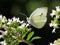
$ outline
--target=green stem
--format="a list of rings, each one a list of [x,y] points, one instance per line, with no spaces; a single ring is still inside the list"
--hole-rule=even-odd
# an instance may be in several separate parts
[[[23,39],[23,42],[29,45],[35,45],[31,43],[30,42]]]
[[[31,43],[30,42],[25,40],[26,39],[23,39],[17,35],[16,36],[17,38],[23,42],[29,45],[35,45]]]

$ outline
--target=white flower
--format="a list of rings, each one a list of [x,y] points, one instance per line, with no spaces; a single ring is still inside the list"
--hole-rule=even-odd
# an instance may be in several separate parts
[[[52,33],[56,33],[55,30],[57,28],[59,28],[57,23],[53,23],[53,21],[51,21],[51,24],[50,22],[49,26],[54,28],[52,31]]]
[[[18,28],[24,28],[22,26],[18,26]]]
[[[1,19],[4,24],[6,20],[6,17],[1,15],[0,14],[0,19]]]
[[[56,19],[60,18],[58,17],[60,16],[56,15]]]
[[[55,28],[59,28],[58,25],[59,24],[53,24],[54,29]]]
[[[55,45],[60,45],[60,38],[56,40],[54,42]]]
[[[7,25],[10,25],[12,23],[12,19],[8,19],[8,21]]]
[[[4,41],[4,45],[8,45],[5,43]]]
[[[57,12],[54,10],[53,9],[51,14],[50,14],[52,18],[55,14]]]
[[[53,22],[51,19],[51,23],[49,25],[51,28],[53,25],[52,21]]]
[[[15,17],[11,18],[14,20],[12,21],[16,21],[16,18]]]
[[[3,45],[4,45],[4,41],[1,41],[0,44]]]
[[[2,19],[2,22],[5,23],[5,21],[6,20]]]
[[[1,34],[6,35],[7,35],[7,31],[6,31]]]
[[[0,40],[3,36],[4,35],[0,35]]]
[[[59,28],[57,23],[53,23],[52,19],[51,22],[49,25],[50,27]]]
[[[56,30],[55,27],[52,31],[52,33],[56,33],[55,30]]]
[[[56,44],[50,43],[50,45],[54,45]]]
[[[3,15],[2,21],[4,24],[7,20],[5,16],[4,17]]]
[[[31,28],[29,28],[28,31],[31,31]]]
[[[14,23],[15,21],[20,23],[20,22],[19,18],[14,17],[12,18],[13,20]]]
[[[51,23],[48,25],[51,27],[54,25]]]
[[[0,15],[0,19],[2,19],[2,15]]]
[[[20,26],[18,27],[21,28],[22,28],[26,26],[26,23],[24,23]]]
[[[22,27],[26,26],[26,23],[24,23],[21,25]]]
[[[60,11],[60,6],[57,6],[56,9],[56,11]]]
[[[6,45],[5,41],[1,41],[0,44],[2,45]]]
[[[25,22],[24,21],[20,21],[21,24]]]
[[[30,24],[26,24],[26,27],[30,26],[28,25]]]
[[[12,22],[16,22],[15,21],[20,23],[20,22],[19,18],[17,18],[13,17],[12,19],[8,19],[8,23],[6,24],[10,25]]]
[[[15,35],[14,37],[13,35],[12,37],[16,39]]]

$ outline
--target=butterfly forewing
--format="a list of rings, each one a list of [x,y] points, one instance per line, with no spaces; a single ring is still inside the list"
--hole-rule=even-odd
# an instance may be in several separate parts
[[[40,8],[36,8],[38,9],[34,10],[30,16],[30,17],[36,15],[41,15],[41,13],[44,13],[42,14],[46,16],[47,14],[47,12],[48,8],[46,7],[42,7]]]

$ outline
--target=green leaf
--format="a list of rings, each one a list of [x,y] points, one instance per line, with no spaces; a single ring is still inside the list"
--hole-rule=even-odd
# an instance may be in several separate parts
[[[29,33],[26,40],[29,41],[34,34],[34,32],[30,32],[32,33]]]
[[[31,42],[36,39],[40,39],[42,37],[37,36],[35,37],[33,37],[30,42]]]
[[[26,33],[22,35],[22,38],[24,38],[28,32],[26,32]]]

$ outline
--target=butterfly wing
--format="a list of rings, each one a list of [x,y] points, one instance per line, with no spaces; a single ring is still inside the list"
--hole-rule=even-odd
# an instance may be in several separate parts
[[[40,15],[42,12],[43,14],[43,15],[47,16],[48,7],[42,7],[40,8],[36,8],[38,9],[34,10],[30,16],[31,18],[31,16]]]
[[[46,7],[40,7],[42,8],[37,8],[31,15],[29,18],[30,24],[36,28],[42,28],[45,24],[47,20],[47,16],[46,18],[47,14],[47,12],[48,8]]]

